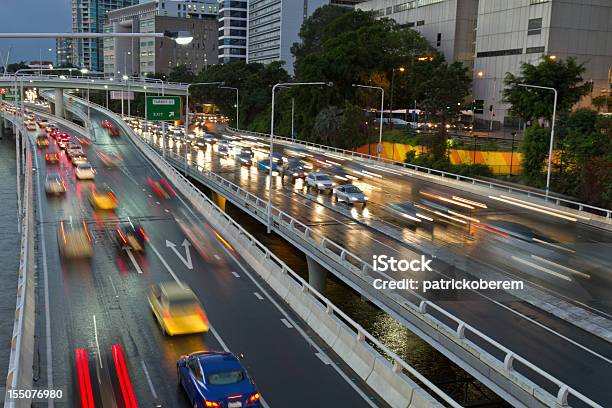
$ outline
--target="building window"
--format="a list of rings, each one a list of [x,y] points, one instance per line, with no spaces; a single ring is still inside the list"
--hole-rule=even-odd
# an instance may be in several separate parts
[[[388,15],[392,14],[393,10],[393,7],[386,7],[386,15]]]
[[[530,47],[526,48],[526,52],[527,54],[540,53],[544,53],[545,51],[545,47],[543,46],[540,46],[536,47]]]
[[[541,34],[542,22],[542,18],[537,18],[533,19],[528,20],[528,35],[537,35]]]
[[[415,26],[415,22],[409,22],[407,23],[407,27],[408,27],[410,28]]]
[[[534,5],[548,2],[550,0],[530,0],[530,5]]]
[[[437,33],[436,46],[439,47],[441,46],[441,41],[442,35],[441,33]]]
[[[478,58],[491,57],[503,56],[512,55],[517,55],[522,54],[522,48],[517,48],[519,49],[512,49],[502,50],[492,51],[478,52],[477,55]]]
[[[416,22],[417,27],[418,26],[421,26],[425,24],[425,21],[424,20],[420,20]]]

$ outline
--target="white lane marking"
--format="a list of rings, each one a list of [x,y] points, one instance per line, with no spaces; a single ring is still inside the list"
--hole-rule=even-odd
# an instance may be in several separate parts
[[[154,388],[153,384],[146,366],[143,360],[141,360],[141,364],[147,381],[152,394],[153,398],[157,399],[159,397],[158,396]]]
[[[314,354],[326,365],[330,365],[331,363],[331,362],[330,358],[326,355],[318,352]]]
[[[318,352],[324,355],[326,355],[319,345],[312,340],[300,327],[296,325],[294,321],[288,314],[279,304],[248,271],[239,261],[235,254],[231,252],[226,248],[222,246],[222,248],[238,266],[248,277],[253,283],[276,308],[284,316],[286,321],[292,323],[297,332]],[[366,393],[351,380],[330,358],[331,364],[334,369],[347,384],[355,390],[355,391],[370,407],[377,408],[377,406]]]
[[[235,276],[233,277],[240,278],[240,276],[237,272],[233,271],[232,270],[232,274]]]
[[[98,336],[96,320],[96,316],[94,314],[93,317],[93,321],[95,340],[98,357],[100,368],[102,368],[102,362],[99,344],[98,340]]]
[[[569,252],[574,253],[577,251],[561,246],[562,245],[557,245],[553,243],[542,240],[534,237],[535,238],[532,238],[533,241],[559,249]]]
[[[190,250],[191,243],[185,238],[181,246],[183,246],[185,250],[185,256],[184,258],[177,248],[177,245],[170,241],[166,239],[166,247],[171,248],[176,255],[183,263],[187,268],[191,270],[193,269],[193,265],[191,257]]]
[[[591,276],[590,275],[576,270],[563,265],[561,265],[549,260],[532,254],[531,257],[540,261],[571,273],[585,278],[590,280]]]
[[[171,212],[167,209],[165,209],[163,210],[167,213]]]
[[[254,292],[254,296],[260,300],[261,300],[265,299],[257,292]]]
[[[150,194],[147,195],[149,196],[147,197],[152,198],[152,195]]]
[[[41,181],[42,173],[38,170],[36,179],[37,183],[37,191],[38,211],[41,218],[39,223],[41,244],[42,244],[42,254],[43,274],[44,288],[45,310],[45,339],[47,375],[47,384],[50,390],[54,388],[53,375],[52,344],[51,339],[50,301],[49,301],[48,268],[46,250],[46,243],[43,218],[42,202]],[[35,166],[39,170],[38,158],[38,154],[33,154]],[[48,404],[49,407],[54,407],[54,403],[52,399],[49,399]]]
[[[155,204],[160,205],[160,202],[158,201],[155,202],[157,203]]]
[[[117,298],[119,297],[118,294],[117,290],[112,279],[111,275],[107,275],[108,277],[115,294],[116,299]]]
[[[283,324],[288,328],[293,328],[292,324],[286,319],[284,318],[282,318],[280,319]]]
[[[219,261],[221,260],[221,257],[217,254],[215,254],[213,255],[216,260]]]
[[[168,264],[159,252],[151,242],[149,240],[149,246],[150,246],[161,261],[162,263],[171,275],[179,285],[183,287],[182,283]]]
[[[138,273],[138,274],[142,274],[143,273],[134,256],[131,250],[128,248],[126,251],[130,259]]]
[[[547,273],[551,275],[570,282],[573,280],[571,278],[567,276],[551,270],[542,266],[536,264],[516,256],[515,256],[510,257],[514,260],[529,266],[537,270]]]

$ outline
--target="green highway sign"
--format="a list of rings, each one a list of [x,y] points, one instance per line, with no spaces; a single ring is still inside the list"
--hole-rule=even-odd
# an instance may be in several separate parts
[[[181,106],[181,101],[179,96],[147,96],[146,104],[147,112],[146,116],[147,120],[158,121],[171,121],[180,120]]]

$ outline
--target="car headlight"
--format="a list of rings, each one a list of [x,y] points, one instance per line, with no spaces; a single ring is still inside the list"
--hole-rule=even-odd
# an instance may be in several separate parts
[[[364,195],[363,199],[364,201],[368,201],[368,197],[365,197]]]
[[[356,201],[359,199],[356,197],[350,197],[350,200],[352,201]]]
[[[322,183],[317,183],[317,186],[321,188],[323,188],[326,186]]]
[[[293,176],[297,177],[299,174],[297,173],[293,173]]]

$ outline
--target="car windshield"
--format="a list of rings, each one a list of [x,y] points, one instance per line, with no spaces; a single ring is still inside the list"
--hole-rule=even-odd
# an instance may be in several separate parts
[[[316,180],[319,181],[330,181],[330,180],[329,176],[325,175],[318,175],[317,177],[316,175]]]
[[[208,383],[212,385],[225,385],[234,384],[243,381],[245,377],[243,371],[239,369],[225,371],[210,373],[207,376]]]
[[[361,191],[358,187],[354,186],[348,186],[344,188],[347,193],[361,193]]]
[[[92,168],[90,164],[84,163],[81,164],[79,164],[78,167],[80,170],[90,170]]]
[[[51,173],[47,176],[47,180],[50,181],[60,181],[61,179],[59,175],[55,173]]]
[[[240,158],[243,159],[249,159],[251,158],[250,154],[246,153],[242,153],[241,155],[240,153]]]

